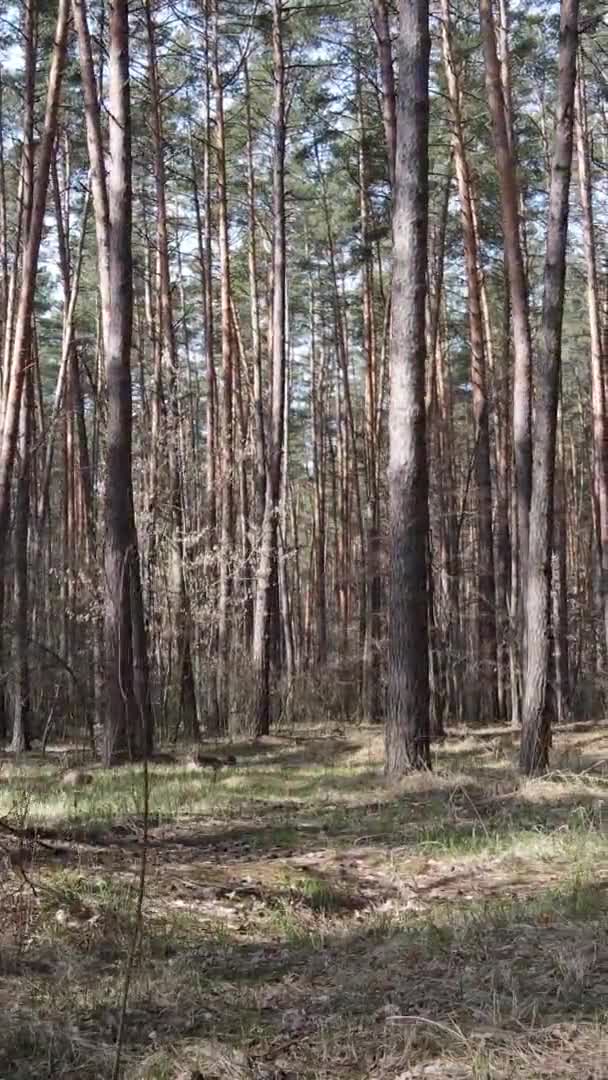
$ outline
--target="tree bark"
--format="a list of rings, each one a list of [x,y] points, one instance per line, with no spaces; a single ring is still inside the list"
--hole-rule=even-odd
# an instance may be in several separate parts
[[[151,747],[153,731],[149,686],[148,660],[132,480],[132,394],[130,357],[133,325],[131,146],[129,71],[129,29],[127,0],[114,0],[109,22],[109,172],[105,170],[99,101],[84,1],[73,0],[74,21],[78,37],[97,239],[97,257],[107,392],[104,577],[105,581],[105,711],[103,746],[104,764],[110,765],[118,752],[127,751],[133,759]]]
[[[485,66],[486,85],[494,135],[495,150],[501,191],[501,211],[513,329],[514,370],[513,375],[513,442],[516,509],[519,594],[517,598],[517,620],[522,636],[525,630],[524,601],[526,593],[530,503],[532,478],[531,405],[531,362],[532,354],[527,285],[520,231],[519,194],[513,145],[508,127],[500,64],[497,53],[496,32],[491,0],[479,0],[481,34]]]
[[[218,242],[220,258],[220,288],[222,367],[221,394],[221,522],[217,648],[216,691],[216,715],[211,717],[211,726],[220,731],[227,731],[230,709],[230,691],[229,666],[233,564],[235,549],[233,393],[234,389],[232,316],[231,311],[231,274],[228,219],[224,106],[224,93],[219,61],[219,48],[218,7],[217,0],[211,0],[211,23],[212,31],[211,54],[211,69],[215,102],[215,143],[218,191]]]
[[[10,491],[19,427],[19,419],[26,368],[30,356],[31,324],[49,177],[57,124],[61,85],[66,56],[69,15],[69,0],[59,0],[54,44],[49,75],[43,130],[38,150],[33,190],[31,220],[24,251],[14,337],[11,352],[11,364],[0,450],[0,552],[5,550],[10,518]]]
[[[385,741],[387,775],[397,776],[407,768],[430,768],[428,619],[427,600],[428,496],[425,415],[425,324],[428,216],[429,53],[430,47],[428,0],[400,0],[399,87],[397,106],[397,147],[393,218],[393,264],[391,378],[389,417],[389,537],[390,569],[388,690]]]
[[[16,753],[30,749],[30,736],[31,704],[29,663],[28,659],[29,645],[28,623],[29,615],[29,584],[28,561],[31,478],[31,423],[33,408],[33,381],[31,367],[26,374],[24,389],[24,400],[21,407],[18,447],[19,455],[14,531],[15,587],[14,683],[13,692],[14,696],[13,723],[11,750]]]
[[[382,86],[382,108],[388,164],[389,180],[392,189],[394,185],[395,174],[396,140],[396,97],[389,15],[386,0],[372,0],[372,18],[377,41],[378,56]]]
[[[267,451],[268,459],[264,512],[255,602],[253,646],[253,668],[255,695],[253,720],[255,733],[260,735],[268,732],[271,720],[270,677],[272,651],[271,632],[271,605],[273,582],[277,575],[279,514],[281,502],[284,430],[286,360],[286,328],[285,324],[286,292],[285,181],[285,66],[283,42],[283,0],[273,0],[272,44],[274,89],[273,123],[272,258],[272,377],[271,412]]]
[[[373,251],[369,238],[369,205],[366,131],[361,82],[361,74],[357,72],[357,87],[359,132],[358,166],[359,178],[359,216],[362,256],[363,260],[361,270],[363,345],[365,365],[365,393],[364,406],[366,482],[365,529],[365,605],[363,624],[362,691],[363,711],[368,722],[377,723],[382,720],[382,705],[380,691],[380,652],[382,587],[381,576],[381,549],[379,495],[379,451],[376,422],[378,394],[382,392],[378,380],[374,310]]]
[[[556,435],[561,361],[561,346],[568,224],[569,196],[573,143],[574,103],[579,0],[561,0],[558,105],[551,174],[544,279],[542,341],[537,360],[532,499],[530,517],[530,545],[526,607],[527,659],[524,693],[520,763],[523,774],[532,775],[545,771],[548,763],[552,719],[555,711],[555,692],[549,677],[552,657],[552,632],[551,599]]]
[[[468,300],[469,327],[471,348],[471,376],[475,430],[475,466],[478,508],[477,631],[478,671],[476,675],[477,688],[474,719],[487,724],[496,720],[498,703],[497,680],[496,596],[494,570],[491,469],[486,360],[482,311],[477,234],[473,209],[472,188],[466,149],[461,103],[461,92],[453,54],[449,0],[442,0],[442,35],[447,84],[454,127],[454,153],[462,219]]]
[[[255,458],[254,499],[256,539],[259,543],[263,526],[266,485],[266,441],[263,400],[263,383],[260,314],[260,303],[257,274],[257,231],[256,190],[253,151],[253,134],[251,112],[251,98],[248,65],[245,64],[246,107],[247,125],[247,194],[249,235],[248,240],[248,261],[253,373],[253,399]]]
[[[146,1],[145,11],[148,46],[148,62],[153,126],[157,211],[157,246],[159,273],[159,304],[161,361],[166,371],[169,406],[167,417],[169,484],[171,525],[170,550],[170,576],[173,601],[173,634],[177,667],[176,730],[183,724],[186,734],[191,738],[199,738],[199,730],[191,651],[192,634],[190,608],[185,572],[185,530],[180,439],[180,420],[178,402],[178,353],[174,324],[167,213],[162,110],[156,52],[156,33],[149,0]]]
[[[582,211],[584,252],[587,276],[587,295],[590,337],[592,432],[592,469],[597,505],[597,541],[599,564],[600,600],[602,611],[605,643],[608,651],[608,428],[604,379],[604,358],[599,305],[599,296],[588,129],[585,80],[582,54],[579,54],[579,67],[576,92],[576,133],[580,195]]]
[[[316,633],[315,638],[315,663],[322,668],[327,664],[328,650],[327,600],[326,585],[326,460],[324,431],[325,423],[326,359],[322,344],[317,338],[316,297],[313,274],[311,272],[309,296],[311,388],[313,500],[313,530],[312,547],[314,555],[314,604]]]

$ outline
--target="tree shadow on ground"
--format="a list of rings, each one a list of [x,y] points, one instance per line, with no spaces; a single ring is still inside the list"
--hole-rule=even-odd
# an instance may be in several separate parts
[[[445,919],[414,915],[405,921],[341,929],[323,919],[291,938],[280,925],[260,919],[256,935],[240,927],[219,933],[191,925],[188,934],[171,939],[168,925],[165,951],[159,939],[151,950],[144,942],[134,978],[125,1041],[126,1075],[150,1078],[178,1075],[177,1070],[204,1064],[211,1039],[218,1053],[203,1075],[225,1080],[230,1077],[334,1080],[335,1076],[393,1078],[419,1063],[444,1060],[439,1076],[567,1077],[575,1059],[580,1077],[606,1076],[605,1040],[597,1021],[604,1007],[608,975],[607,898],[603,888],[578,884],[567,891],[541,891],[532,902],[462,907]],[[29,1013],[7,1010],[0,1039],[0,1074],[21,1077],[60,1074],[35,1070],[49,1060],[49,1031],[54,1031],[51,1058],[62,1063],[61,1076],[107,1077],[118,1017],[116,1001],[81,1000],[93,972],[107,973],[108,957],[119,958],[109,930],[94,934],[70,933],[48,953],[46,973],[26,951],[10,978],[19,1002],[18,978],[24,986],[37,979],[37,1004]],[[71,974],[63,1007],[71,1000],[69,1024],[61,1023],[56,980],[68,957]],[[496,1063],[496,1072],[473,1072],[471,1062],[481,1069],[481,1057]],[[176,1071],[163,1073],[155,1063],[167,1059]],[[450,1073],[455,1062],[472,1071]],[[147,930],[155,930],[151,914]],[[12,1020],[20,1015],[20,1031]]]
[[[573,881],[573,851],[605,835],[602,791],[580,776],[570,785],[557,773],[540,784],[522,784],[506,764],[467,751],[467,779],[442,770],[386,785],[379,769],[359,767],[329,775],[289,777],[289,799],[259,795],[276,747],[230,777],[232,805],[220,801],[205,814],[151,822],[145,927],[130,1000],[125,1076],[148,1080],[199,1073],[218,1080],[335,1080],[393,1080],[424,1061],[440,1061],[436,1077],[608,1077],[608,1058],[600,1022],[608,991],[608,868],[599,861],[592,880]],[[34,844],[32,873],[41,877],[38,899],[48,915],[24,918],[17,945],[1,950],[0,981],[6,1016],[0,1036],[0,1075],[18,1079],[58,1075],[86,1080],[109,1076],[121,977],[132,936],[132,897],[124,910],[104,903],[106,884],[133,884],[142,850],[142,816],[137,814],[93,827],[68,821],[23,834],[62,845],[60,854]],[[544,862],[533,845],[554,834],[567,843]],[[585,741],[573,772],[599,760]],[[337,740],[335,764],[358,744]],[[83,888],[86,901],[73,913],[70,897]],[[5,871],[19,885],[19,866]]]
[[[330,736],[295,737],[289,741],[292,745],[278,745],[274,739],[270,741],[232,741],[228,744],[221,744],[217,749],[220,754],[227,749],[236,756],[238,763],[249,763],[256,759],[260,759],[260,764],[264,767],[278,766],[283,767],[303,767],[319,765],[334,766],[363,747],[364,742],[351,738]]]
[[[335,776],[333,785],[335,796],[346,792],[353,797],[349,803],[329,800],[312,805],[296,801],[279,803],[242,800],[238,819],[219,822],[203,813],[157,824],[151,819],[148,844],[151,855],[169,865],[203,862],[217,864],[255,860],[294,859],[325,847],[337,851],[375,847],[386,853],[392,852],[465,855],[488,849],[498,851],[513,840],[514,835],[585,835],[591,830],[603,834],[608,825],[603,799],[593,790],[557,788],[546,782],[541,793],[534,786],[490,794],[482,779],[445,787],[434,786],[433,778],[419,779],[411,790],[381,790],[375,799],[358,790],[355,777]],[[127,819],[92,828],[67,822],[23,831],[24,840],[60,846],[57,854],[43,846],[36,846],[36,862],[42,864],[78,865],[84,859],[109,865],[136,857],[142,846],[143,818],[134,814]]]

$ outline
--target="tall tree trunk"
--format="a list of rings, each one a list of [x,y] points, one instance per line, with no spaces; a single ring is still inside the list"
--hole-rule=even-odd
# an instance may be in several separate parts
[[[14,681],[13,693],[14,697],[12,744],[11,749],[16,753],[30,749],[30,677],[28,657],[29,647],[28,621],[29,617],[29,589],[28,556],[31,478],[31,436],[30,431],[33,406],[33,381],[31,369],[27,370],[24,391],[24,400],[21,407],[19,439],[19,461],[14,530],[15,588]]]
[[[75,266],[70,276],[68,269],[64,276],[64,311],[61,354],[51,415],[47,425],[47,442],[43,467],[37,513],[39,528],[43,527],[47,517],[50,492],[50,484],[54,450],[54,439],[55,429],[63,401],[71,364],[75,355],[74,338],[75,311],[79,293],[81,272],[85,241],[89,202],[89,192],[87,188],[84,201],[79,245]],[[68,253],[64,247],[62,262],[65,266]]]
[[[551,593],[556,433],[561,361],[561,349],[570,181],[573,143],[573,128],[579,0],[561,0],[558,103],[550,188],[544,280],[542,342],[539,351],[535,381],[536,389],[533,474],[527,599],[526,603],[527,659],[524,693],[520,763],[523,773],[533,776],[547,767],[555,699],[549,676],[552,651]]]
[[[220,287],[222,366],[221,419],[221,528],[220,550],[216,688],[217,716],[211,717],[212,725],[219,731],[225,731],[228,725],[230,709],[230,690],[229,667],[233,565],[235,548],[233,397],[233,343],[231,301],[231,276],[228,221],[224,103],[224,92],[219,62],[219,48],[218,7],[217,0],[211,0],[212,19],[211,68],[215,101],[215,143],[218,191],[218,237],[220,260]]]
[[[10,284],[7,289],[4,316],[5,333],[4,342],[3,387],[2,410],[3,412],[10,384],[10,377],[13,358],[12,354],[21,267],[27,240],[33,203],[34,159],[35,152],[34,139],[34,115],[35,109],[38,19],[38,5],[35,0],[25,0],[23,7],[23,18],[22,32],[24,59],[23,84],[23,131],[21,160],[18,183],[15,234],[15,247]]]
[[[446,605],[452,586],[451,576],[448,572],[450,560],[449,548],[450,526],[448,507],[451,468],[449,451],[444,455],[446,436],[444,387],[442,378],[443,350],[440,334],[441,313],[444,299],[443,285],[446,257],[446,243],[450,196],[452,185],[452,156],[450,158],[445,176],[440,215],[434,231],[433,252],[430,262],[433,271],[429,275],[429,290],[433,295],[433,302],[428,304],[427,349],[426,406],[429,437],[429,454],[433,459],[433,468],[437,499],[438,517],[435,534],[439,539],[431,546],[430,557],[439,563],[436,578],[429,572],[429,625],[431,704],[431,738],[445,736],[445,719],[454,720],[454,712],[450,707],[450,689],[453,667],[453,629],[455,620]]]
[[[531,341],[527,285],[520,230],[519,193],[513,145],[508,127],[500,64],[497,53],[496,33],[491,0],[479,0],[480,21],[487,91],[492,123],[501,194],[501,207],[505,253],[513,328],[514,369],[513,374],[513,442],[516,509],[519,594],[517,598],[517,619],[521,638],[525,630],[524,601],[526,593],[530,503],[532,478],[531,407]]]
[[[255,457],[255,469],[254,492],[256,540],[259,542],[263,525],[266,487],[266,442],[263,399],[263,384],[260,318],[260,303],[257,274],[257,225],[255,176],[253,154],[253,136],[251,110],[251,97],[248,66],[245,64],[246,109],[247,125],[247,190],[249,238],[248,243],[248,260],[253,373],[253,398]]]
[[[129,75],[129,33],[127,0],[116,0],[111,8],[109,28],[109,169],[106,178],[99,102],[84,0],[72,0],[79,47],[97,240],[97,259],[102,315],[102,329],[107,391],[105,506],[105,710],[103,759],[108,766],[117,752],[126,751],[134,758],[151,746],[152,726],[147,649],[132,479],[132,398],[130,358],[133,320],[133,293],[131,235],[132,190],[131,183],[131,129]]]
[[[283,0],[273,0],[272,46],[273,50],[274,100],[273,111],[272,270],[272,385],[270,426],[267,451],[268,461],[263,522],[256,591],[253,644],[253,667],[255,691],[254,726],[256,735],[268,732],[270,724],[270,675],[272,651],[271,630],[271,604],[273,585],[278,565],[278,537],[283,465],[286,362],[286,319],[285,156],[285,67],[283,41]]]
[[[460,87],[453,54],[449,0],[442,0],[442,24],[445,67],[454,129],[454,152],[462,219],[468,298],[469,325],[471,348],[471,377],[475,426],[475,467],[477,487],[479,540],[478,550],[477,603],[477,648],[479,671],[476,677],[477,688],[476,719],[484,723],[494,722],[497,714],[497,661],[496,606],[493,542],[491,473],[486,361],[483,325],[478,251],[471,183],[465,143]]]
[[[110,164],[107,181],[110,240],[109,245],[109,304],[105,312],[104,343],[108,400],[105,507],[106,649],[106,681],[108,697],[104,760],[109,763],[115,750],[128,749],[133,757],[142,751],[145,734],[141,729],[135,683],[135,614],[132,605],[136,588],[141,593],[132,488],[132,400],[130,358],[133,316],[133,291],[131,237],[131,129],[129,75],[129,36],[127,0],[114,0],[109,21],[109,137]]]
[[[557,454],[553,549],[553,562],[556,570],[553,603],[556,696],[556,721],[561,724],[567,720],[570,700],[570,666],[568,632],[569,619],[568,602],[568,537],[566,473],[564,459],[563,413],[560,409],[558,419]]]
[[[429,64],[430,44],[428,0],[400,0],[399,87],[397,106],[397,146],[393,218],[393,314],[389,427],[389,538],[390,550],[389,653],[386,730],[386,774],[399,776],[407,767],[430,768],[428,619],[427,596],[428,502],[425,407],[425,322],[428,220],[428,186]]]
[[[190,604],[185,577],[185,529],[182,478],[182,463],[180,451],[180,421],[178,399],[178,352],[175,334],[169,252],[162,112],[156,52],[156,33],[149,0],[146,1],[145,11],[148,46],[148,61],[153,125],[157,210],[157,249],[160,282],[159,297],[160,331],[162,363],[166,370],[169,407],[167,419],[169,482],[171,523],[170,551],[170,574],[173,603],[173,634],[177,669],[176,730],[183,724],[187,736],[198,739],[199,731],[191,651],[191,627]]]
[[[326,360],[322,344],[317,341],[316,299],[314,277],[311,272],[309,300],[310,319],[312,443],[313,497],[313,533],[312,546],[314,554],[314,605],[316,630],[315,641],[315,662],[322,668],[326,665],[328,654],[327,600],[326,585],[326,463],[324,431],[325,423]]]
[[[15,503],[14,544],[14,635],[12,644],[14,656],[12,750],[17,753],[26,750],[30,747],[28,643],[28,541],[30,507],[29,414],[31,400],[21,401],[19,420],[17,493]],[[10,348],[12,344],[12,322],[15,312],[16,289],[24,252],[27,246],[33,205],[34,163],[34,113],[35,107],[38,10],[35,0],[25,0],[23,16],[24,65],[23,143],[22,147],[16,244],[13,266],[13,292],[12,301],[5,310],[7,330],[6,372],[6,389],[10,384]],[[25,381],[22,397],[28,398],[28,387],[34,388],[30,368],[35,354],[30,336],[30,354],[25,360]],[[0,610],[0,627],[4,620],[5,581],[3,581]],[[0,706],[4,712],[4,694]],[[0,568],[4,578],[7,568]]]
[[[363,625],[362,692],[364,714],[369,722],[379,722],[381,718],[380,682],[381,586],[381,547],[379,501],[379,452],[376,421],[379,388],[374,313],[373,250],[369,238],[369,205],[366,132],[360,72],[357,74],[357,86],[359,133],[358,165],[359,169],[359,216],[363,262],[361,270],[362,290],[363,345],[365,364],[365,449],[366,471],[365,542],[365,605]]]
[[[4,94],[4,74],[0,64],[0,310],[0,349],[3,341],[8,309],[9,289],[9,258],[7,189],[6,176],[5,129]],[[4,372],[0,369],[0,393],[3,384]]]
[[[212,48],[210,38],[211,10],[211,0],[206,0],[205,13],[205,47],[206,69],[205,94],[205,134],[203,150],[203,195],[204,231],[199,231],[201,238],[201,259],[204,293],[205,335],[204,340],[207,377],[207,466],[206,481],[207,509],[211,547],[215,546],[218,514],[217,510],[219,494],[217,488],[218,467],[217,463],[218,443],[218,384],[215,360],[215,329],[213,299],[212,242],[213,227],[212,212],[213,199],[211,169],[213,130],[214,119],[212,115]]]
[[[37,163],[33,188],[31,220],[24,251],[14,337],[11,352],[11,363],[0,451],[0,552],[5,550],[10,518],[10,490],[19,429],[19,419],[26,368],[30,357],[31,337],[31,324],[49,177],[56,131],[62,78],[66,55],[69,14],[69,0],[60,0],[57,16],[54,44],[49,74],[45,113],[42,134],[37,154]]]
[[[592,434],[592,470],[597,503],[598,531],[597,542],[600,571],[600,601],[602,609],[605,644],[608,650],[608,427],[604,378],[604,362],[599,303],[599,297],[589,145],[585,79],[582,54],[579,54],[579,67],[576,94],[576,132],[580,197],[582,210],[584,250],[587,276],[587,295],[590,337]]]
[[[248,471],[247,467],[249,427],[243,384],[247,379],[247,360],[236,305],[232,302],[233,329],[238,351],[238,362],[234,367],[235,383],[236,418],[238,425],[238,468],[240,505],[241,561],[239,576],[241,583],[241,594],[239,604],[242,608],[243,614],[242,625],[243,631],[241,644],[246,655],[250,654],[252,642],[254,609],[253,597],[254,577],[252,570],[251,515]]]

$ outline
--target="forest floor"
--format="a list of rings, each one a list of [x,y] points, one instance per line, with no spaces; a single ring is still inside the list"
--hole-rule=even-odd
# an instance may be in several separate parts
[[[554,736],[553,773],[540,781],[521,781],[516,772],[516,734],[504,730],[452,735],[436,754],[433,774],[412,776],[391,787],[382,779],[382,739],[375,730],[352,728],[342,736],[314,732],[233,745],[238,765],[213,778],[164,761],[151,765],[150,826],[143,933],[135,958],[124,1039],[123,1076],[132,1080],[344,1080],[608,1078],[608,727],[572,725]],[[141,771],[125,766],[111,773],[95,768],[94,781],[75,801],[60,788],[57,753],[15,764],[6,754],[0,773],[0,1079],[111,1078],[125,967],[131,945],[142,842]],[[18,842],[6,825],[31,837]]]

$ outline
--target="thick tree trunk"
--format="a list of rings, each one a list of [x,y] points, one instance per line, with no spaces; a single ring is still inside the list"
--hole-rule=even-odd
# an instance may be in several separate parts
[[[105,169],[98,93],[92,59],[91,45],[83,0],[73,0],[73,11],[78,40],[87,125],[87,133],[97,240],[97,255],[107,391],[105,507],[105,709],[103,759],[109,765],[117,752],[126,751],[134,758],[151,747],[152,727],[147,651],[137,534],[135,524],[132,477],[132,400],[130,359],[133,315],[133,296],[131,238],[131,156],[128,7],[126,0],[116,0],[111,8],[109,63],[109,172]]]
[[[109,224],[109,286],[108,305],[104,313],[104,345],[108,399],[105,506],[106,656],[106,685],[108,697],[106,716],[104,757],[108,765],[115,751],[129,750],[133,755],[142,749],[139,738],[139,719],[134,690],[133,624],[130,597],[130,580],[136,566],[137,553],[134,532],[131,474],[131,438],[132,416],[130,359],[133,311],[131,237],[131,173],[128,10],[126,0],[114,0],[110,18],[109,91],[110,165],[107,180]]]
[[[527,659],[524,693],[520,763],[522,771],[528,775],[537,774],[547,768],[552,719],[555,709],[555,692],[550,680],[552,649],[551,593],[556,433],[561,361],[561,341],[565,279],[570,179],[572,159],[574,103],[579,0],[561,0],[558,105],[551,176],[544,280],[542,341],[539,351],[535,382],[536,389],[533,474],[527,599],[526,603]]]
[[[389,428],[389,541],[390,547],[389,658],[386,726],[386,774],[399,776],[407,767],[430,768],[428,619],[427,600],[428,494],[425,417],[425,320],[428,222],[429,16],[427,0],[400,0],[399,89],[397,108],[397,147],[393,218],[393,318]]]

